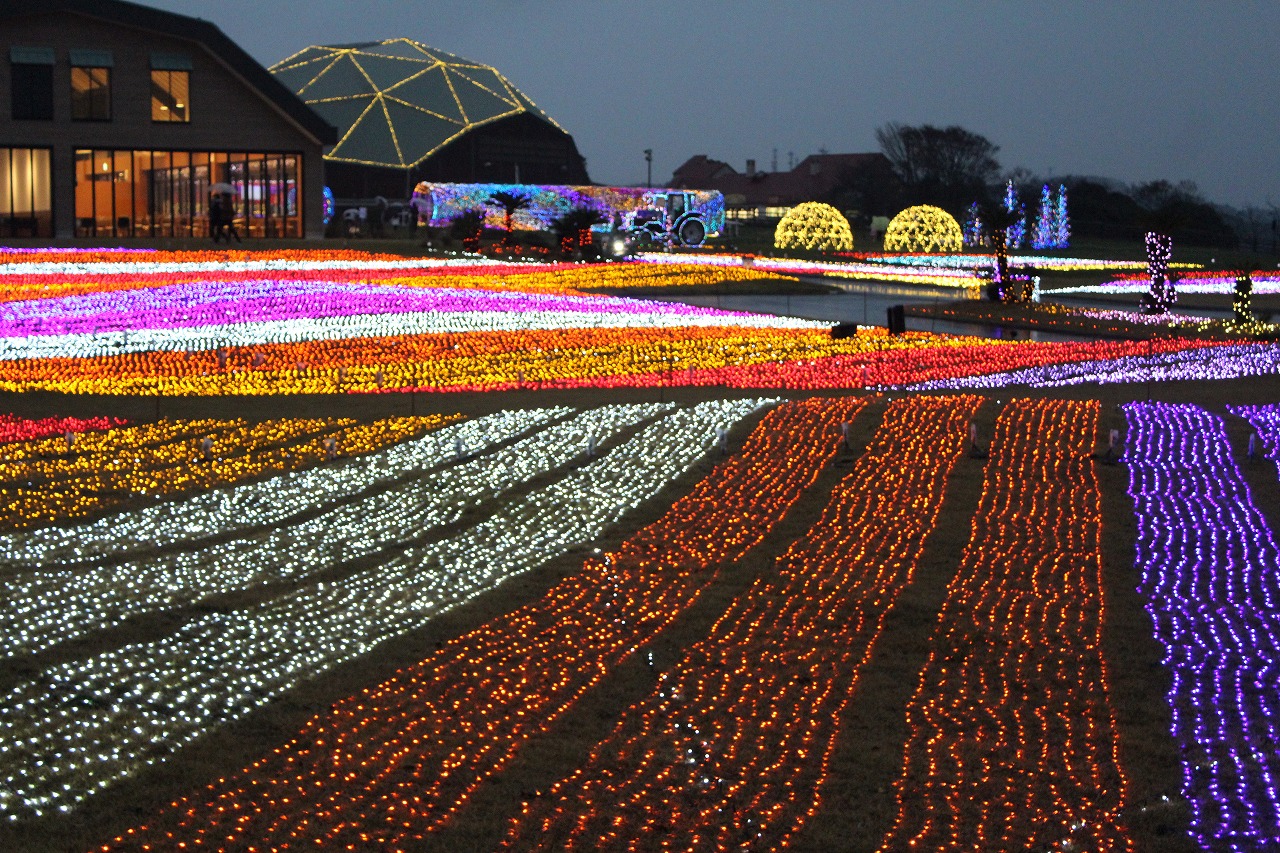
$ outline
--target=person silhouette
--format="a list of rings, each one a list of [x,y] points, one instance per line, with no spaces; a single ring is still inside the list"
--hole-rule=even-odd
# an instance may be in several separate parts
[[[233,237],[237,243],[241,242],[235,221],[234,199],[230,193],[217,191],[210,194],[210,219],[214,243],[224,239],[229,243]]]
[[[211,237],[214,243],[218,243],[225,236],[224,229],[224,213],[221,193],[210,193],[209,206],[209,217]]]

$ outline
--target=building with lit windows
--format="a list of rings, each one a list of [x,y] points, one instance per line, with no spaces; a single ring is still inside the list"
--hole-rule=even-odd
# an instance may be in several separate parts
[[[208,235],[210,193],[229,195],[240,232],[255,237],[320,236],[323,232],[323,147],[338,140],[335,130],[210,22],[119,0],[3,0],[0,9],[0,237],[196,237]]]
[[[325,155],[327,183],[339,199],[407,199],[418,182],[589,184],[584,160],[570,135],[496,69],[401,37],[367,43],[308,47],[270,67],[271,74],[338,129],[339,140]]]
[[[803,202],[819,201],[833,204],[840,210],[867,216],[891,213],[896,200],[896,179],[888,159],[881,152],[847,154],[817,154],[806,157],[787,171],[766,171],[758,169],[754,160],[747,160],[745,172],[739,172],[727,163],[700,154],[692,157],[675,170],[668,187],[678,189],[717,189],[724,194],[727,220],[757,220],[778,221]]]

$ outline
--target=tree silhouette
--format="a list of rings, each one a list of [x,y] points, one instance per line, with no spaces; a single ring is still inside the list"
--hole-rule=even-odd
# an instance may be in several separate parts
[[[506,191],[496,191],[486,200],[486,204],[502,209],[504,217],[504,230],[506,234],[505,240],[509,240],[513,230],[513,217],[516,212],[529,207],[531,203],[530,197],[522,193]]]
[[[605,223],[607,219],[598,211],[584,205],[572,209],[552,221],[552,230],[557,236],[562,253],[567,256],[580,255],[585,256],[592,253],[593,243],[591,236],[591,226]]]
[[[982,136],[957,126],[939,128],[931,125],[911,126],[889,123],[878,129],[875,134],[882,150],[902,182],[910,203],[935,204],[955,214],[961,212],[972,199],[985,199],[988,187],[1000,173],[1000,166],[995,157],[998,147]]]
[[[452,237],[461,241],[465,251],[472,252],[478,250],[484,223],[484,214],[478,210],[468,210],[459,214],[451,220],[449,230]]]

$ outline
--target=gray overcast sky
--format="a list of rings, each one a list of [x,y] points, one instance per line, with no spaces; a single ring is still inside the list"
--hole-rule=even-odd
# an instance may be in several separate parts
[[[1134,182],[1158,179],[1195,181],[1210,200],[1238,206],[1280,203],[1280,7],[1274,1],[1058,0],[1050,4],[980,0],[961,2],[720,0],[269,0],[141,0],[150,5],[210,20],[266,66],[307,46],[406,37],[497,68],[574,136],[594,181],[631,184],[645,181],[644,148],[654,149],[653,180],[662,184],[687,157],[702,153],[742,170],[748,157],[769,169],[776,147],[779,168],[821,149],[836,153],[878,150],[873,131],[887,122],[965,126],[1000,146],[999,159],[1005,170],[1020,166],[1039,174],[1093,174]]]

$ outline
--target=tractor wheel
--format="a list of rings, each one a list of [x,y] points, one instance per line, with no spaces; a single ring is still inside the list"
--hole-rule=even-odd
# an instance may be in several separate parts
[[[698,219],[691,218],[686,220],[678,226],[677,236],[683,245],[692,246],[698,246],[702,244],[706,235],[706,230],[704,224]]]

